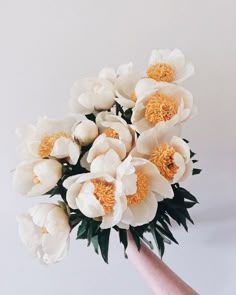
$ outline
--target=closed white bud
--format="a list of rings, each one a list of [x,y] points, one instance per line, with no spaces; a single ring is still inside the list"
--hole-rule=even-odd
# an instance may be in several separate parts
[[[96,124],[93,121],[89,120],[84,120],[75,126],[73,133],[73,136],[75,140],[80,141],[78,142],[82,145],[87,145],[91,143],[95,140],[98,135],[98,128]]]

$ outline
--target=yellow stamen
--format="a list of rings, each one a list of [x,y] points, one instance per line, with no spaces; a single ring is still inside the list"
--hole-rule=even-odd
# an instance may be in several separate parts
[[[98,179],[93,179],[92,182],[95,187],[94,192],[95,197],[99,200],[100,204],[102,205],[105,212],[105,214],[109,214],[112,211],[115,204],[114,190],[114,186],[113,183],[110,183],[104,180]]]
[[[40,184],[41,182],[41,181],[37,175],[33,175],[33,183],[36,184]]]
[[[177,113],[178,109],[178,105],[176,101],[171,97],[159,92],[154,92],[156,93],[151,94],[145,108],[145,112],[144,116],[147,121],[153,124],[156,124],[162,121],[167,121],[169,120]]]
[[[48,231],[46,227],[42,227],[41,230],[42,235],[43,234],[47,234],[48,232]]]
[[[149,66],[147,70],[147,74],[149,78],[155,79],[157,81],[173,82],[175,74],[175,69],[170,64],[164,63],[160,63],[158,64],[154,64]]]
[[[130,99],[135,102],[137,101],[137,97],[135,91],[133,91],[130,96]]]
[[[50,156],[51,152],[56,141],[58,139],[61,137],[68,138],[68,139],[72,139],[71,135],[67,133],[62,131],[52,135],[45,136],[42,140],[39,146],[38,150],[38,154],[41,158],[45,158],[49,156]]]
[[[179,167],[176,164],[174,160],[175,149],[171,146],[168,144],[161,144],[151,155],[149,159],[152,163],[156,165],[162,175],[168,180],[172,180],[177,171]]]
[[[114,129],[109,127],[110,128],[105,129],[104,132],[106,136],[112,138],[119,139],[119,135]]]
[[[140,171],[136,172],[137,178],[137,183],[136,181],[137,187],[137,192],[131,195],[127,195],[127,201],[128,205],[133,205],[141,203],[145,198],[147,196],[148,190],[148,178],[143,172]]]

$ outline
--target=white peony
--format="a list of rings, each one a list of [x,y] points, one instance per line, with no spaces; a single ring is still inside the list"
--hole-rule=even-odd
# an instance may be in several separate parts
[[[179,83],[185,80],[194,74],[194,67],[192,63],[187,61],[186,60],[182,52],[178,49],[170,50],[165,50],[161,49],[159,50],[153,50],[151,54],[149,62],[149,66],[147,70],[147,76],[157,81],[161,81],[175,83]]]
[[[106,67],[102,69],[99,73],[98,77],[101,79],[105,79],[110,81],[110,82],[114,84],[119,77],[133,73],[133,63],[131,62],[129,63],[120,65],[116,70],[114,68],[110,67]]]
[[[66,255],[69,244],[69,239],[70,229],[68,217],[67,215],[61,207],[55,204],[39,204],[30,209],[27,213],[19,216],[18,219],[19,227],[19,231],[20,237],[23,243],[29,250],[32,254],[46,264],[58,262],[62,260]]]
[[[28,156],[36,158],[43,158],[54,157],[58,159],[67,159],[72,165],[76,164],[79,158],[80,154],[80,146],[73,140],[72,135],[72,128],[77,121],[75,117],[69,116],[61,120],[57,120],[45,118],[40,118],[36,125],[29,125],[23,134],[23,139],[25,147],[25,152]]]
[[[66,198],[69,206],[73,209],[78,209],[86,216],[90,218],[101,218],[102,222],[100,226],[104,229],[112,227],[120,222],[123,212],[126,208],[127,205],[126,198],[123,193],[122,187],[122,183],[111,176],[107,174],[99,173],[87,173],[69,177],[65,180],[63,185],[68,189]]]
[[[139,81],[136,87],[135,92],[137,96],[137,101],[135,106],[133,110],[133,114],[131,119],[136,129],[139,133],[143,132],[143,131],[153,127],[157,124],[161,122],[171,121],[174,124],[180,123],[186,120],[190,117],[194,115],[195,111],[193,104],[193,98],[191,93],[184,88],[176,85],[164,82],[156,82],[155,80],[146,78]]]
[[[97,78],[87,78],[76,81],[72,87],[71,92],[70,106],[72,111],[75,113],[88,114],[98,111],[110,109],[115,101],[115,92],[113,84],[109,80],[105,79]]]
[[[193,166],[192,162],[190,158],[190,149],[188,145],[184,140],[179,137],[180,131],[180,126],[171,126],[171,124],[167,124],[161,123],[153,128],[146,131],[141,134],[136,143],[136,146],[132,152],[132,155],[145,158],[152,162],[159,170],[161,174],[171,183],[175,183],[183,181],[191,175]]]
[[[86,160],[88,163],[92,163],[93,160],[97,157],[104,154],[110,150],[112,150],[116,152],[121,160],[125,158],[127,152],[125,144],[120,140],[117,138],[115,138],[108,136],[104,133],[104,134],[99,135],[94,142],[87,155]]]
[[[92,161],[89,170],[93,173],[106,173],[114,177],[115,177],[117,168],[121,163],[121,161],[119,155],[112,149],[111,149],[106,152],[105,153],[98,156]]]
[[[15,171],[13,179],[13,186],[16,191],[20,193],[29,197],[42,195],[46,193],[55,187],[57,183],[62,176],[62,165],[57,161],[53,159],[44,159],[40,160],[36,160],[26,161],[18,165]]]
[[[90,144],[95,140],[98,135],[98,128],[96,124],[93,121],[89,120],[83,120],[74,126],[73,135],[74,139],[78,141],[80,144],[81,145],[86,145]]]
[[[158,202],[163,200],[165,198],[173,198],[173,191],[168,181],[162,176],[157,168],[152,163],[145,159],[139,158],[133,158],[130,156],[117,168],[117,179],[121,181],[123,185],[123,189],[125,193],[127,200],[127,208],[124,212],[121,220],[120,227],[128,228],[129,225],[135,226],[139,226],[147,223],[153,220],[157,211]]]
[[[134,106],[137,98],[136,96],[135,89],[136,85],[138,82],[142,77],[140,73],[134,72],[129,74],[121,76],[116,80],[116,85],[115,83],[116,91],[116,97],[115,99],[121,106],[126,108],[126,109],[135,107]]]
[[[99,74],[99,78],[107,79],[113,83],[115,87],[116,98],[115,99],[121,106],[127,108],[125,109],[134,107],[136,99],[135,92],[135,87],[137,83],[141,78],[141,74],[135,71],[134,70],[132,62],[127,64],[123,64],[119,66],[117,70],[113,68],[108,67],[101,70]]]
[[[106,134],[106,136],[112,138],[117,139],[121,141],[125,144],[126,148],[126,150],[128,153],[131,149],[134,143],[135,139],[135,134],[134,130],[130,127],[125,120],[120,117],[110,113],[111,112],[102,112],[97,115],[96,119],[96,123],[99,129],[99,132],[102,133]]]

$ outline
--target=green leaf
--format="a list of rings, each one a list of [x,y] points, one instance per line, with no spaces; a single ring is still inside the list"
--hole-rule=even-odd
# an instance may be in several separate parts
[[[72,229],[76,226],[82,221],[82,217],[77,215],[78,214],[71,214],[69,217],[69,219],[70,225]]]
[[[190,158],[192,158],[197,154],[195,153],[194,152],[190,150]]]
[[[193,196],[190,192],[185,189],[181,187],[180,187],[177,189],[180,194],[181,192],[181,194],[184,198],[192,201],[196,203],[198,203],[198,202],[195,196]]]
[[[194,160],[196,159],[192,160],[193,163],[197,163],[198,161],[199,160]]]
[[[186,208],[192,208],[195,204],[196,206],[196,202],[191,202],[185,201],[184,204]]]
[[[103,231],[102,229],[100,233],[99,231],[98,241],[102,256],[105,262],[108,263],[108,257],[109,243],[110,233],[110,229],[104,229]]]
[[[202,170],[200,169],[194,168],[192,171],[192,175],[196,175],[201,173]]]
[[[92,121],[95,122],[96,117],[94,117],[96,116],[92,113],[85,115],[87,119]]]
[[[123,245],[124,247],[124,249],[125,251],[128,245],[127,236],[127,230],[123,229],[119,229],[119,237],[120,241]]]
[[[88,242],[88,246],[90,245],[92,237],[97,234],[98,231],[100,227],[101,222],[99,222],[95,220],[92,219],[90,222],[89,226],[88,227],[87,236]]]
[[[155,228],[155,225],[151,224],[150,223],[150,227],[152,235],[154,239],[156,245],[160,253],[160,254],[162,258],[164,253],[165,247],[163,238],[160,234]]]
[[[188,209],[182,209],[180,212],[180,214],[183,214],[186,218],[187,219],[193,224],[194,224],[194,223],[189,214],[187,210]]]
[[[88,221],[87,219],[84,219],[81,223],[78,229],[77,234],[77,239],[86,239],[87,237]]]
[[[162,217],[167,223],[171,226],[170,220],[168,216],[165,214],[163,214]]]
[[[137,248],[139,252],[141,247],[140,238],[133,227],[131,225],[130,227],[130,232],[137,247]]]
[[[178,244],[177,240],[175,239],[173,235],[168,228],[168,230],[167,230],[158,225],[156,225],[156,227],[158,230],[159,231],[165,236],[172,241],[177,244]]]
[[[168,210],[168,214],[180,225],[182,224],[186,231],[188,231],[188,229],[186,221],[186,217],[177,210]]]
[[[91,238],[91,242],[93,245],[94,249],[97,254],[99,254],[99,248],[98,235],[96,235]]]

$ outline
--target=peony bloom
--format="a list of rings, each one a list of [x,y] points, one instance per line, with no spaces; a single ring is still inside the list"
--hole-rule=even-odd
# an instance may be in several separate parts
[[[56,120],[45,118],[40,118],[35,126],[31,124],[23,135],[25,144],[25,152],[32,157],[37,158],[44,158],[53,157],[59,159],[67,159],[71,164],[75,165],[79,159],[80,153],[80,146],[73,140],[72,135],[72,128],[77,121],[76,117],[69,116],[62,120]]]
[[[114,84],[119,77],[133,73],[133,63],[131,62],[129,63],[120,65],[116,71],[114,68],[110,67],[106,67],[102,69],[99,73],[98,77],[101,79],[105,79],[110,81],[110,82]]]
[[[96,119],[96,123],[99,129],[99,133],[103,133],[108,137],[113,138],[121,141],[125,144],[126,150],[128,153],[130,151],[134,143],[135,137],[135,133],[133,129],[129,126],[125,120],[118,116],[114,115],[109,112],[102,112],[97,115]]]
[[[13,185],[15,190],[20,193],[29,197],[42,195],[48,192],[56,186],[58,181],[62,176],[62,165],[57,161],[53,159],[44,159],[40,160],[36,160],[26,161],[18,165],[15,171],[13,181]]]
[[[121,161],[119,155],[112,149],[111,149],[106,152],[96,157],[92,162],[89,169],[92,173],[101,173],[108,174],[114,177],[116,176],[116,172],[117,168],[121,163]]]
[[[135,106],[133,110],[133,114],[131,119],[136,129],[139,133],[143,132],[143,131],[153,127],[159,123],[162,122],[170,121],[174,124],[180,123],[186,120],[194,114],[195,110],[193,104],[193,98],[191,93],[182,87],[164,82],[157,82],[152,79],[143,79],[138,82],[136,87],[135,92],[137,96],[137,101]]]
[[[116,97],[115,99],[121,106],[126,108],[126,109],[135,107],[134,106],[137,98],[136,96],[135,89],[136,85],[141,78],[142,78],[140,73],[135,72],[125,75],[121,76],[117,79],[115,84],[116,92]]]
[[[78,141],[80,145],[86,145],[90,144],[95,140],[98,135],[98,128],[96,124],[93,121],[89,120],[84,120],[74,126],[73,135],[74,139]]]
[[[104,134],[99,135],[94,142],[87,155],[87,159],[86,159],[88,163],[92,163],[93,160],[97,157],[104,154],[110,150],[112,150],[116,152],[121,160],[125,158],[126,154],[127,153],[125,144],[120,140],[117,138],[115,133],[111,134],[111,135],[103,133]]]
[[[162,123],[142,133],[138,139],[135,148],[132,152],[132,156],[137,156],[145,158],[152,162],[159,170],[162,176],[163,176],[171,183],[175,183],[180,182],[184,180],[192,174],[192,162],[190,158],[190,149],[187,143],[182,139],[178,136],[180,132],[180,127]]]
[[[79,80],[75,82],[71,90],[71,95],[70,106],[72,111],[76,113],[89,114],[97,111],[106,110],[111,108],[115,101],[115,92],[113,84],[109,80],[105,79],[97,78],[84,78],[86,79]]]
[[[62,260],[65,256],[69,245],[69,239],[70,229],[68,217],[67,215],[61,207],[55,204],[39,204],[30,209],[27,213],[19,216],[18,219],[19,227],[19,231],[20,237],[23,243],[29,250],[32,254],[46,264],[58,262]]]
[[[97,173],[87,173],[69,177],[65,180],[63,185],[68,189],[66,198],[69,206],[73,209],[78,209],[86,216],[90,218],[101,218],[102,222],[100,226],[104,229],[112,227],[120,222],[123,212],[126,208],[127,203],[122,188],[122,183],[111,176],[107,174]]]
[[[129,108],[133,108],[135,104],[136,99],[135,92],[135,87],[137,83],[141,78],[141,74],[137,72],[134,71],[132,62],[127,64],[123,64],[119,66],[117,70],[108,67],[101,70],[99,74],[99,78],[107,79],[113,83],[115,87],[116,98],[115,99],[122,107]]]
[[[145,159],[139,158],[133,158],[130,156],[117,168],[117,179],[121,181],[123,185],[123,189],[125,193],[127,200],[127,208],[124,212],[119,226],[127,228],[130,225],[135,226],[139,226],[147,223],[153,220],[157,211],[158,202],[163,200],[165,198],[173,198],[173,191],[168,181],[162,176],[157,168],[149,161]]]
[[[165,50],[159,49],[161,50],[153,50],[149,62],[149,66],[147,70],[147,76],[158,81],[168,82],[175,83],[179,83],[185,80],[194,74],[194,67],[192,63],[187,61],[186,60],[182,52],[178,49],[174,49],[173,51],[169,50]]]

